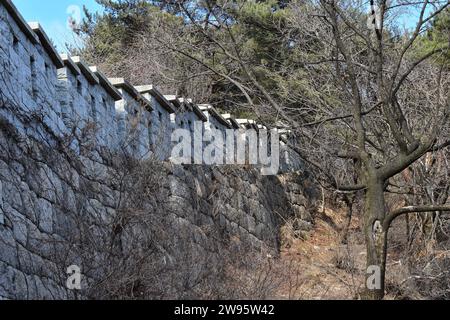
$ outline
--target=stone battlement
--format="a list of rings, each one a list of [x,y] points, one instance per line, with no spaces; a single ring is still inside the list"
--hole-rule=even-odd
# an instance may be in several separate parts
[[[95,66],[89,66],[79,57],[72,57],[58,53],[43,29],[37,22],[26,23],[14,5],[10,0],[1,0],[0,14],[1,22],[0,56],[2,75],[0,90],[7,100],[19,102],[27,114],[37,112],[43,114],[46,125],[52,129],[55,135],[62,137],[72,132],[80,134],[87,127],[95,127],[95,136],[97,144],[113,150],[121,149],[136,158],[146,158],[154,156],[160,160],[169,160],[171,153],[171,134],[176,129],[189,129],[194,136],[194,122],[203,122],[201,135],[208,130],[218,130],[224,134],[226,130],[253,129],[257,131],[268,128],[250,119],[236,119],[231,114],[223,115],[215,108],[208,104],[196,104],[192,100],[171,95],[164,95],[152,85],[133,86],[124,78],[108,78]],[[282,144],[281,168],[296,170],[301,162],[297,154]],[[76,151],[79,147],[75,141],[72,146]]]

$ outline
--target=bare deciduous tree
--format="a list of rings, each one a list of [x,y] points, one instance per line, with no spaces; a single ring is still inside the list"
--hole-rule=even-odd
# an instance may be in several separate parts
[[[178,3],[179,11],[183,13],[189,27],[184,30],[192,35],[191,42],[173,40],[165,42],[154,41],[183,56],[188,57],[200,66],[239,91],[243,100],[235,101],[241,109],[246,107],[254,113],[260,121],[275,125],[282,123],[292,129],[298,143],[295,149],[316,173],[319,182],[324,186],[342,192],[364,191],[364,230],[367,252],[367,266],[379,267],[381,274],[381,287],[366,292],[366,298],[379,299],[384,297],[388,231],[394,218],[412,213],[450,211],[449,199],[441,199],[440,203],[420,203],[390,210],[386,203],[386,194],[399,175],[425,156],[439,151],[449,146],[448,138],[450,109],[449,90],[449,69],[437,61],[449,50],[448,44],[420,51],[421,41],[431,22],[449,7],[448,1],[391,1],[381,0],[371,3],[379,8],[376,24],[372,24],[372,17],[363,13],[368,9],[363,2],[327,0],[315,1],[293,1],[289,4],[290,12],[282,23],[273,16],[269,29],[283,45],[274,45],[269,52],[274,58],[284,51],[289,53],[289,58],[275,62],[277,68],[270,68],[265,60],[255,60],[253,51],[248,48],[248,39],[243,34],[243,28],[256,22],[246,19],[245,12],[253,3],[227,0],[192,4]],[[406,9],[418,14],[416,24],[411,30],[400,31],[402,16]],[[222,64],[215,64],[212,55],[222,56]],[[267,28],[256,23],[255,28]],[[448,180],[443,183],[448,187]]]

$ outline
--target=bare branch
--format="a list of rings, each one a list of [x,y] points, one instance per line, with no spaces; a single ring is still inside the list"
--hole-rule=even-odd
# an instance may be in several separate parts
[[[443,205],[435,205],[413,206],[409,206],[401,208],[391,212],[387,215],[385,220],[384,223],[384,228],[387,229],[391,224],[393,220],[402,215],[412,213],[416,213],[439,212],[450,212],[450,204],[445,204]]]

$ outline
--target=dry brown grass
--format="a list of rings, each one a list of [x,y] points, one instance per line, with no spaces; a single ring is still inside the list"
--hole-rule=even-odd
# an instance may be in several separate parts
[[[277,293],[278,297],[282,299],[354,299],[357,295],[358,290],[364,280],[364,274],[359,271],[363,269],[365,259],[363,242],[357,236],[359,229],[359,218],[354,218],[351,225],[348,245],[341,244],[341,229],[345,223],[345,212],[341,210],[333,210],[326,208],[322,214],[318,214],[313,231],[307,236],[298,237],[295,233],[289,233],[290,228],[284,228],[282,241],[284,245],[282,249],[280,263],[291,266],[293,270],[298,270],[298,283],[301,287],[292,289],[287,280]]]
[[[283,299],[341,300],[352,299],[359,299],[364,285],[365,278],[364,274],[366,255],[364,240],[360,227],[360,218],[355,213],[350,227],[347,244],[342,244],[341,231],[345,224],[345,210],[327,208],[321,213],[317,214],[314,229],[308,236],[299,237],[288,224],[282,230],[282,241],[283,245],[279,265],[289,265],[291,270],[296,270],[298,287],[293,289],[290,280],[291,276],[286,275],[276,294],[276,298]],[[450,254],[448,250],[438,249],[438,245],[428,241],[422,241],[415,239],[412,247],[408,249],[405,222],[400,219],[394,223],[390,232],[389,246],[387,262],[386,286],[387,294],[385,299],[391,300],[406,299],[426,299],[444,297],[448,294],[448,271],[445,267],[450,259]]]

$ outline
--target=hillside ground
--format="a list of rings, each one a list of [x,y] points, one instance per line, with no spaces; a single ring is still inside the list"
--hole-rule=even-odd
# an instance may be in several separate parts
[[[278,299],[338,300],[347,299],[360,299],[359,293],[364,289],[365,278],[364,274],[366,255],[363,236],[361,230],[361,220],[356,214],[352,219],[348,234],[348,240],[346,244],[342,243],[342,230],[346,223],[344,210],[340,209],[336,210],[326,208],[319,211],[316,217],[314,229],[302,239],[290,236],[290,231],[284,232],[283,246],[279,263],[285,271],[279,274],[285,279],[281,283],[273,298]],[[386,288],[388,292],[386,299],[399,299],[408,298],[421,299],[420,295],[414,295],[408,287],[410,278],[407,268],[403,262],[405,259],[402,241],[397,239],[404,230],[401,222],[397,222],[392,228],[394,236],[391,236],[388,256]],[[288,223],[284,228],[290,228]],[[405,297],[406,291],[409,296]]]

